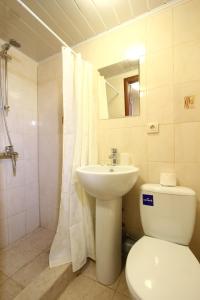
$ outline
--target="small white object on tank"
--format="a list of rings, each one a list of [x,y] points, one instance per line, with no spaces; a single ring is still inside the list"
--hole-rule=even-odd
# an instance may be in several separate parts
[[[160,184],[163,186],[176,186],[176,174],[172,172],[168,173],[160,173]]]

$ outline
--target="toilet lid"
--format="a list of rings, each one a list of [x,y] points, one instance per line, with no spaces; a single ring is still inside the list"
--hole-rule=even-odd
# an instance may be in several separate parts
[[[132,295],[142,300],[200,300],[200,265],[199,263],[188,247],[157,239],[145,236],[138,241],[132,248],[129,253],[126,264],[126,278],[129,289]]]

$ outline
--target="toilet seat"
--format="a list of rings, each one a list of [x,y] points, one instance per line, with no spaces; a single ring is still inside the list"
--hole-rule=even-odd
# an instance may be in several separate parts
[[[190,250],[189,247],[176,244],[166,241],[150,237],[144,236],[132,247],[129,253],[126,264],[126,278],[129,289],[132,295],[138,299],[145,300],[200,300],[200,264]]]

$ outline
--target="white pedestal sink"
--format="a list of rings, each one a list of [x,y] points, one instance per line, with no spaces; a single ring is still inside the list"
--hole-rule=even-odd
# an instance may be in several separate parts
[[[106,285],[112,284],[117,278],[121,270],[121,239],[122,207],[122,196],[126,194],[134,185],[138,177],[138,173],[139,169],[133,166],[107,166],[95,165],[93,166],[87,166],[78,168],[77,171],[80,182],[88,193],[96,198],[96,275],[98,281]]]

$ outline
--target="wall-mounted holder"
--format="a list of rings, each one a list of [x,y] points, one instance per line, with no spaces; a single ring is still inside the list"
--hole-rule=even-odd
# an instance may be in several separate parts
[[[189,96],[185,96],[184,99],[184,109],[194,109],[195,107],[194,108],[195,100],[195,96],[193,95]]]

